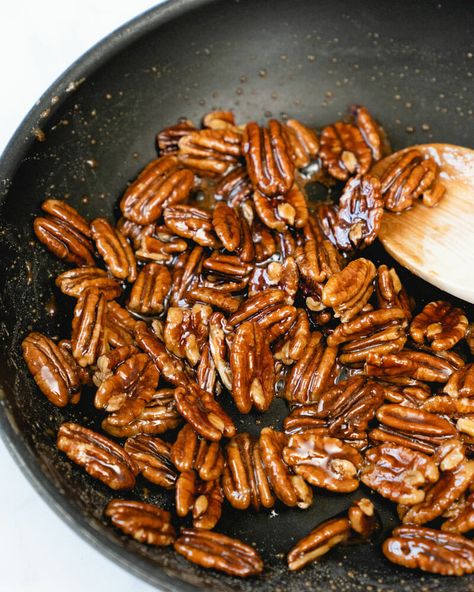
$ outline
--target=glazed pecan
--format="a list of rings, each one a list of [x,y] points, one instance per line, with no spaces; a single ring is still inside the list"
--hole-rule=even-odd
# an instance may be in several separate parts
[[[234,114],[229,111],[213,111],[206,114],[203,118],[203,126],[207,128],[214,129],[232,128],[236,126]]]
[[[188,169],[179,168],[176,157],[165,156],[157,159],[148,164],[126,191],[120,203],[120,208],[124,217],[140,225],[147,225],[157,221],[166,207],[187,201],[194,184],[194,174]]]
[[[357,476],[362,463],[362,457],[355,448],[336,438],[325,436],[319,436],[310,432],[305,432],[300,434],[294,434],[289,437],[288,444],[283,451],[283,457],[286,463],[290,466],[310,484],[336,492],[350,492],[356,490],[359,485]]]
[[[227,127],[220,129],[207,129],[191,132],[180,139],[178,157],[181,162],[187,166],[198,171],[202,174],[213,175],[223,175],[232,167],[236,165],[241,154],[241,134],[236,127]]]
[[[122,447],[101,435],[76,423],[64,423],[60,426],[57,436],[57,447],[68,456],[71,460],[85,469],[91,476],[100,480],[113,489],[131,489],[135,484],[135,476],[137,472],[137,468],[134,462]]]
[[[240,220],[233,208],[222,202],[216,204],[213,214],[212,223],[216,234],[222,243],[225,249],[231,252],[236,251],[240,244],[241,240],[241,227]]]
[[[366,107],[359,105],[353,105],[351,108],[351,112],[354,117],[355,122],[363,137],[365,142],[370,149],[375,163],[382,158],[384,150],[385,133],[378,123],[375,121]]]
[[[176,440],[171,448],[171,459],[180,472],[195,470],[202,481],[213,481],[219,478],[224,467],[224,457],[220,446],[218,442],[210,442],[205,439],[200,437],[190,424],[185,424],[178,434]]]
[[[164,330],[164,342],[168,350],[177,357],[187,359],[191,366],[195,366],[200,359],[202,350],[207,341],[209,332],[209,320],[213,312],[212,307],[201,304],[195,304],[191,309],[187,309],[174,307],[169,307]]]
[[[229,362],[228,363],[229,345],[227,338],[233,330],[222,313],[216,312],[211,317],[209,323],[209,347],[216,369],[223,384],[228,390],[232,390],[232,375]]]
[[[113,278],[108,275],[106,271],[96,267],[79,267],[64,272],[56,277],[55,284],[64,294],[77,298],[86,290],[90,288],[96,288],[103,293],[107,300],[112,300],[121,296],[122,290],[118,282]]]
[[[296,119],[288,119],[285,128],[288,151],[291,155],[296,168],[301,169],[307,166],[316,159],[319,149],[319,141],[315,132]]]
[[[173,465],[170,454],[171,450],[171,446],[159,438],[146,435],[138,435],[127,439],[124,445],[125,450],[135,462],[142,475],[149,481],[157,485],[166,489],[170,489],[174,488],[177,477],[177,473]]]
[[[320,137],[320,146],[319,153],[325,166],[330,174],[338,180],[345,181],[350,175],[367,173],[372,163],[372,158],[371,149],[367,146],[361,133],[356,126],[342,122],[336,122],[322,130]]]
[[[269,508],[274,506],[275,500],[262,462],[259,444],[249,433],[240,433],[233,437],[226,447],[226,461],[223,472],[222,479],[223,490],[226,498],[233,507],[240,510],[246,510],[251,504],[257,512],[261,506]]]
[[[336,318],[340,318],[343,323],[351,320],[360,313],[369,300],[373,292],[373,280],[376,275],[376,269],[373,263],[366,259],[360,258],[351,262],[342,270],[332,275],[324,286],[321,299],[324,305],[334,309]]]
[[[350,535],[351,527],[348,518],[343,517],[328,520],[320,524],[294,546],[288,554],[287,558],[288,568],[292,571],[298,570],[327,553],[335,546],[348,540]]]
[[[248,296],[251,297],[258,293],[271,287],[281,290],[287,294],[287,302],[292,304],[297,292],[299,276],[298,268],[293,257],[286,257],[283,262],[275,261],[270,261],[267,265],[255,267],[249,282]]]
[[[77,404],[81,393],[81,383],[75,365],[53,341],[41,333],[31,332],[22,342],[23,356],[28,368],[41,392],[47,397],[50,402],[59,407],[63,407],[69,403]]]
[[[155,315],[161,313],[164,307],[164,303],[171,287],[171,276],[167,267],[157,263],[149,263],[141,269],[130,293],[128,307],[133,311],[145,315]]]
[[[421,196],[424,204],[428,206],[433,206],[437,204],[444,194],[444,188],[438,179],[438,168],[436,162],[431,158],[423,159],[422,153],[416,149],[409,149],[399,156],[388,166],[380,178],[383,198],[387,209],[393,211],[401,211],[412,206],[414,201]]]
[[[135,281],[137,272],[135,256],[131,247],[126,238],[117,230],[104,218],[97,218],[91,222],[91,233],[97,249],[110,272],[114,277],[131,282]]]
[[[383,554],[392,562],[410,568],[418,568],[424,571],[444,575],[459,575],[474,573],[474,542],[460,535],[414,525],[404,525],[398,527],[392,532],[392,536],[383,543]]]
[[[304,309],[297,309],[295,321],[289,329],[286,335],[282,336],[279,341],[275,344],[273,351],[274,358],[282,362],[286,365],[290,365],[301,359],[304,354],[306,346],[310,338],[310,326],[308,316]]]
[[[198,366],[196,368],[196,382],[200,388],[212,394],[217,395],[221,394],[221,385],[218,379],[216,368],[210,349],[209,344],[205,344],[203,348]]]
[[[123,308],[115,301],[107,301],[106,322],[106,334],[109,344],[115,347],[119,347],[132,344],[134,340],[134,332],[137,322],[137,321],[127,310]]]
[[[418,451],[396,444],[387,443],[370,449],[365,452],[365,463],[361,473],[361,481],[370,488],[391,501],[409,506],[422,502],[425,497],[424,487],[437,481],[439,477],[439,471],[433,460],[428,456]]]
[[[107,302],[103,293],[96,288],[89,288],[80,295],[74,309],[74,314],[72,322],[72,332],[71,337],[72,353],[78,364],[82,367],[94,364],[99,356],[105,352],[107,347],[106,324]]]
[[[203,567],[215,569],[234,576],[245,577],[257,575],[263,571],[263,562],[258,553],[250,546],[245,544],[238,540],[219,533],[196,529],[182,529],[181,533],[174,545],[176,551],[190,561]]]
[[[176,408],[173,389],[161,389],[152,394],[151,398],[145,405],[140,414],[136,417],[127,425],[117,425],[110,422],[110,416],[103,420],[101,426],[106,432],[115,437],[120,438],[137,436],[141,434],[156,435],[176,428],[182,423],[182,419]]]
[[[377,295],[378,307],[382,309],[391,308],[401,308],[405,313],[407,320],[410,320],[412,315],[412,304],[394,268],[389,268],[385,265],[380,265],[377,270],[376,289]]]
[[[268,123],[268,128],[258,126],[256,122],[250,122],[246,125],[243,136],[243,153],[245,157],[249,176],[255,188],[268,197],[286,194],[293,185],[294,177],[294,166],[287,145],[283,125],[276,120],[270,119]]]
[[[296,506],[300,508],[305,509],[311,505],[313,498],[313,494],[311,489],[300,475],[295,475],[283,459],[283,455],[284,449],[288,442],[287,436],[268,427],[261,430],[259,441],[259,449],[262,462],[269,482],[276,496],[286,505],[291,507]]]
[[[224,411],[220,405],[211,394],[200,389],[195,385],[190,384],[186,387],[178,387],[175,391],[175,397],[177,408],[181,414],[203,438],[213,441],[219,441],[223,436],[227,437],[231,437],[236,433],[236,429],[232,420]]]
[[[109,502],[105,510],[105,515],[111,519],[113,525],[126,534],[143,543],[156,546],[165,546],[173,544],[176,538],[176,534],[171,522],[171,517],[170,513],[154,505],[138,501],[134,501],[118,499],[115,499]]]
[[[93,376],[89,367],[82,367],[77,363],[72,354],[72,345],[70,340],[62,340],[57,343],[59,349],[66,360],[67,364],[74,370],[77,375],[80,384],[83,385],[92,386],[93,382]]]
[[[468,532],[474,529],[474,495],[472,492],[456,509],[456,513],[452,516],[440,526],[443,531],[461,534]]]
[[[191,302],[200,302],[211,305],[226,312],[234,312],[240,307],[240,300],[237,298],[213,288],[207,287],[194,287],[186,293],[186,299]]]
[[[119,346],[106,352],[97,359],[96,365],[93,376],[93,381],[96,386],[99,387],[109,378],[113,375],[115,370],[124,362],[133,355],[137,354],[139,350],[133,344],[126,344],[128,345]]]
[[[267,336],[257,322],[248,321],[241,324],[236,331],[230,350],[230,366],[232,374],[232,389],[231,394],[240,413],[249,413],[254,405],[257,410],[262,412],[268,409],[274,399],[274,389],[275,377],[273,360]]]
[[[379,519],[376,513],[373,503],[368,498],[361,498],[361,499],[354,501],[348,509],[348,517],[350,524],[352,530],[364,539],[369,538],[380,525]]]
[[[193,122],[187,119],[183,119],[178,121],[175,125],[170,126],[163,129],[156,135],[156,142],[160,155],[176,154],[179,149],[179,140],[191,132],[196,130]]]
[[[219,248],[219,242],[214,232],[212,222],[212,216],[204,210],[188,205],[177,205],[172,207],[167,207],[164,211],[164,220],[167,227],[177,235],[187,239],[191,239],[199,245],[214,248]]]
[[[172,263],[176,255],[180,254],[187,250],[188,244],[185,240],[174,235],[166,228],[155,232],[159,236],[153,235],[147,235],[143,236],[135,254],[138,259],[155,261],[159,263],[168,264]]]
[[[322,392],[334,384],[334,373],[336,365],[337,347],[328,347],[324,345],[322,333],[318,332],[313,332],[310,336],[303,354],[297,362],[293,365],[287,379],[284,394],[285,398],[292,403],[309,403],[318,399]]]
[[[461,397],[467,397],[469,398],[474,397],[474,363],[470,363],[455,371],[450,377],[443,389],[447,394],[454,398]]]
[[[271,230],[261,222],[259,218],[256,215],[251,222],[251,230],[252,238],[255,249],[255,258],[257,262],[263,262],[267,260],[277,253],[277,243]]]
[[[339,359],[343,364],[358,364],[365,361],[370,354],[386,354],[400,351],[406,343],[406,338],[405,328],[407,324],[405,312],[399,308],[389,308],[376,310],[361,314],[348,322],[342,323],[329,335],[327,341],[328,345],[335,347],[342,345],[340,352]]]
[[[460,418],[461,423],[469,420],[463,416],[474,414],[474,398],[470,397],[462,397],[456,398],[446,395],[435,395],[428,398],[422,403],[421,408],[426,411],[454,418]]]
[[[253,268],[253,265],[242,262],[238,256],[234,255],[228,255],[217,252],[215,252],[203,261],[203,268],[208,271],[223,276],[228,276],[228,279],[243,278],[249,275]]]
[[[253,191],[252,185],[245,168],[241,166],[238,166],[223,177],[216,187],[214,196],[217,201],[222,200],[227,202],[229,206],[236,207],[252,197]]]
[[[175,502],[176,512],[179,517],[184,517],[191,511],[193,518],[193,526],[197,528],[210,530],[214,528],[220,518],[222,510],[223,495],[219,480],[213,481],[201,481],[197,476],[195,471],[190,470],[181,473],[178,478],[176,484],[176,491]]]
[[[186,295],[188,291],[198,283],[202,265],[203,253],[204,249],[200,246],[195,246],[192,250],[183,252],[176,260],[172,273],[172,287],[170,297],[170,304],[174,306],[186,305]]]
[[[56,257],[79,266],[94,265],[93,246],[90,240],[90,226],[79,213],[71,206],[62,201],[56,200],[46,200],[41,207],[49,215],[45,217],[36,217],[33,224],[35,234],[39,241],[45,245]]]
[[[269,197],[257,190],[254,192],[253,201],[256,212],[261,220],[267,227],[281,232],[285,230],[287,225],[296,228],[300,228],[304,226],[308,219],[309,213],[305,197],[296,183],[288,192],[281,196],[277,196]]]
[[[116,224],[117,230],[130,241],[135,250],[139,249],[144,238],[152,236],[155,231],[155,224],[141,225],[137,224],[123,217],[120,217]]]
[[[443,301],[435,301],[426,305],[420,313],[413,318],[410,327],[410,335],[415,342],[423,344],[427,340],[434,351],[441,351],[450,349],[465,336],[468,326],[468,321],[462,309],[453,306],[451,303]]]

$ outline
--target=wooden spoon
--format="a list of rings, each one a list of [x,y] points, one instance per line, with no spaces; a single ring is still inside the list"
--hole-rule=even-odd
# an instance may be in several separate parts
[[[393,160],[408,150],[416,148],[424,154],[433,158],[439,166],[440,179],[447,190],[437,207],[429,208],[418,201],[411,209],[398,213],[384,212],[379,238],[386,250],[402,265],[421,278],[449,293],[474,304],[474,150],[447,144],[427,144],[408,148],[393,154],[379,162],[373,168],[371,173],[379,177]]]

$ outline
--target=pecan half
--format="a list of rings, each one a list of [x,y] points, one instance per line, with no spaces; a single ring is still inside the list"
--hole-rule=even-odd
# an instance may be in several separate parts
[[[309,432],[294,434],[289,437],[288,444],[283,451],[283,457],[286,463],[290,466],[310,484],[336,492],[348,492],[355,491],[359,485],[357,476],[362,463],[362,457],[356,449],[336,438],[325,436],[318,436]]]
[[[236,207],[252,197],[253,191],[252,185],[245,168],[241,166],[237,166],[237,167],[225,175],[221,180],[216,187],[214,196],[216,200],[223,200],[227,202],[229,206]]]
[[[160,229],[160,231],[157,231],[158,237],[147,235],[143,236],[135,254],[138,259],[155,261],[159,263],[168,264],[172,263],[176,255],[182,253],[187,250],[188,244],[185,240],[176,236],[166,229],[166,231]]]
[[[427,340],[434,351],[441,351],[450,349],[465,336],[468,326],[468,321],[462,309],[453,306],[450,302],[436,301],[428,303],[419,314],[414,317],[410,326],[410,335],[415,342],[423,344]]]
[[[474,529],[474,494],[470,494],[467,498],[457,509],[454,515],[444,522],[440,527],[443,531],[461,534],[468,532]]]
[[[191,132],[179,140],[179,150],[178,157],[181,162],[187,166],[198,171],[202,174],[212,175],[223,175],[232,167],[236,165],[241,154],[241,133],[234,127],[226,127],[222,129],[207,129]]]
[[[350,524],[352,530],[364,539],[369,538],[380,525],[380,522],[372,502],[366,498],[361,498],[361,499],[354,501],[348,509],[348,517]]]
[[[223,495],[219,481],[201,481],[197,476],[195,471],[190,470],[181,473],[178,478],[176,484],[176,491],[175,500],[176,512],[179,517],[184,517],[190,512],[193,514],[193,527],[210,530],[214,528],[220,518],[222,510]]]
[[[207,128],[214,129],[232,128],[236,126],[234,114],[230,111],[213,111],[206,114],[203,118],[203,126]]]
[[[179,149],[179,140],[193,131],[197,131],[192,121],[187,119],[182,119],[175,124],[161,130],[156,137],[156,142],[160,155],[171,154],[176,154]]]
[[[394,268],[389,268],[385,265],[380,265],[377,270],[376,288],[378,307],[382,309],[391,308],[401,308],[405,313],[407,320],[410,320],[412,315],[412,304]]]
[[[59,220],[75,229],[84,236],[89,238],[91,235],[91,231],[88,222],[78,213],[76,209],[62,200],[48,199],[41,204],[41,209],[46,213],[58,220]]]
[[[227,339],[233,330],[222,313],[216,312],[211,317],[209,323],[209,347],[216,369],[223,384],[228,390],[232,390],[232,375],[228,358],[229,345]]]
[[[170,489],[174,488],[177,477],[177,473],[173,465],[171,458],[171,446],[159,438],[146,435],[139,435],[127,439],[124,445],[125,450],[135,462],[142,475],[149,481],[157,485],[166,489]]]
[[[116,224],[117,230],[130,241],[134,249],[139,249],[144,238],[152,236],[155,231],[155,224],[150,224],[143,226],[126,219],[125,217],[120,217]]]
[[[214,248],[219,248],[219,242],[214,232],[212,222],[212,216],[207,212],[199,208],[188,205],[178,205],[171,207],[167,207],[164,211],[164,220],[167,227],[177,235],[187,239],[191,239],[199,245]]]
[[[260,192],[269,197],[283,195],[289,191],[293,184],[294,178],[294,166],[287,146],[283,125],[276,120],[272,119],[268,123],[268,128],[258,126],[256,122],[250,122],[246,125],[243,136],[243,153],[245,157],[249,176],[253,184]]]
[[[122,489],[131,489],[135,484],[135,477],[138,468],[128,454],[117,444],[105,437],[76,423],[63,423],[58,430],[57,439],[57,447],[68,456],[68,458],[85,469],[91,476],[100,480],[114,490]]]
[[[137,278],[132,287],[129,298],[128,307],[135,312],[146,315],[156,315],[163,311],[165,300],[171,288],[171,276],[167,267],[157,263],[149,263],[143,267],[139,273]]]
[[[398,527],[392,532],[392,536],[383,543],[383,554],[392,562],[410,568],[418,568],[424,571],[444,575],[459,575],[474,573],[474,542],[460,535],[448,533],[433,529],[414,525],[404,525]]]
[[[192,470],[196,471],[202,481],[213,481],[219,478],[224,467],[224,457],[220,446],[218,442],[210,442],[205,439],[200,437],[190,424],[185,424],[178,434],[177,438],[171,448],[171,459],[180,472],[188,471]]]
[[[194,175],[191,170],[178,168],[176,158],[167,156],[157,159],[148,164],[126,191],[120,203],[120,208],[125,218],[141,225],[146,225],[156,222],[161,215],[164,208],[186,201],[193,187],[194,181]]]
[[[97,249],[110,272],[114,277],[131,282],[135,281],[137,272],[135,256],[131,247],[126,238],[117,230],[104,218],[97,218],[91,222],[91,233]]]
[[[192,287],[197,285],[201,271],[204,247],[196,246],[192,250],[183,252],[176,260],[172,273],[172,287],[170,297],[170,305],[175,306],[185,305],[186,301],[185,299],[187,293]]]
[[[249,413],[253,405],[261,412],[267,410],[273,401],[275,376],[273,360],[267,337],[261,327],[255,322],[244,322],[238,328],[233,339],[230,351],[230,366],[232,374],[232,396],[237,407],[241,413]]]
[[[381,127],[374,119],[366,107],[359,105],[353,105],[351,108],[351,112],[354,117],[355,122],[363,137],[365,142],[372,152],[373,160],[377,161],[382,158],[384,149],[384,133]]]
[[[296,168],[301,169],[307,166],[316,159],[319,149],[319,141],[315,132],[296,119],[288,119],[285,128],[288,150],[291,154]]]
[[[110,301],[107,303],[106,320],[106,334],[109,344],[115,347],[120,347],[134,343],[134,331],[138,322],[127,310],[123,308],[115,301]]]
[[[138,501],[134,501],[118,499],[115,499],[109,502],[105,510],[105,515],[111,519],[112,524],[126,534],[132,537],[139,542],[157,546],[165,546],[173,544],[176,538],[176,534],[171,522],[171,517],[170,513],[154,505]]]
[[[187,309],[174,307],[169,306],[164,331],[164,341],[167,348],[171,353],[178,357],[187,359],[191,366],[195,366],[200,359],[202,350],[207,341],[209,332],[209,321],[213,311],[210,306],[199,304],[195,304],[191,309]]]
[[[186,299],[191,302],[201,302],[213,306],[226,312],[234,312],[240,307],[240,299],[237,298],[213,288],[207,287],[194,287],[186,293]]]
[[[350,535],[351,527],[348,518],[343,517],[327,520],[319,525],[295,545],[288,554],[287,558],[288,568],[292,571],[298,570],[327,553],[335,546],[348,540]]]
[[[474,363],[470,363],[455,371],[450,377],[443,389],[443,391],[452,397],[474,397]]]
[[[369,449],[365,454],[365,464],[361,473],[361,481],[366,485],[384,497],[401,504],[408,505],[414,505],[424,500],[425,495],[424,487],[428,484],[437,482],[439,475],[439,471],[432,459],[423,453],[395,444],[388,443]]]
[[[77,298],[86,290],[94,287],[104,294],[107,300],[112,300],[119,297],[123,291],[116,280],[108,275],[106,271],[96,267],[79,267],[64,272],[56,277],[55,284],[64,294]]]
[[[181,414],[203,438],[213,441],[219,441],[223,436],[228,437],[232,437],[236,432],[236,428],[232,420],[224,411],[220,405],[211,394],[200,389],[196,386],[189,384],[186,388],[178,387],[175,391],[175,397],[177,408]]]
[[[236,251],[240,244],[241,238],[241,227],[239,218],[233,208],[224,203],[221,202],[216,204],[213,214],[212,223],[216,234],[221,241],[225,249],[231,252]]]
[[[41,392],[46,396],[51,403],[59,407],[63,407],[69,403],[77,404],[81,393],[81,382],[75,367],[64,354],[60,347],[42,333],[32,332],[22,342],[23,356],[28,368]]]
[[[376,269],[373,263],[366,259],[360,258],[351,262],[342,270],[332,275],[324,286],[321,299],[324,305],[328,306],[334,309],[336,318],[340,318],[342,322],[346,322],[350,320],[360,313],[369,300],[373,292],[373,280],[376,275]]]
[[[106,350],[107,343],[106,332],[106,322],[107,302],[103,293],[96,288],[90,288],[82,293],[78,299],[74,310],[74,314],[72,322],[72,332],[71,336],[72,354],[78,364],[82,367],[94,364],[99,356],[103,354]]]
[[[330,174],[337,179],[343,181],[353,174],[363,174],[367,173],[372,163],[372,156],[371,149],[367,146],[361,133],[356,126],[342,122],[336,122],[322,130],[320,137],[320,146],[319,153],[325,166]]]
[[[287,225],[292,227],[299,228],[303,227],[306,223],[308,219],[309,213],[305,197],[296,183],[292,188],[283,195],[277,196],[269,197],[259,191],[254,191],[253,200],[256,212],[261,220],[267,227],[281,232],[285,230]]]
[[[260,292],[270,287],[282,290],[287,294],[287,302],[292,304],[298,289],[299,275],[298,268],[293,257],[286,257],[283,262],[275,261],[271,261],[265,266],[255,267],[249,282],[248,297],[251,297]]]
[[[190,561],[203,567],[215,569],[234,576],[245,577],[257,575],[263,571],[263,562],[258,553],[250,546],[245,544],[238,540],[219,533],[206,531],[198,529],[182,529],[181,533],[174,545],[176,551]]]
[[[282,336],[280,340],[275,345],[273,351],[274,358],[281,361],[286,365],[290,365],[301,359],[304,354],[306,346],[310,338],[310,326],[308,316],[304,309],[297,309],[295,321],[289,329],[286,335]]]

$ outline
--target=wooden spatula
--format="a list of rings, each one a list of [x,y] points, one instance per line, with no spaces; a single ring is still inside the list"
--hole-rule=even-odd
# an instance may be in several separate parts
[[[446,189],[445,194],[438,205],[432,208],[427,207],[420,202],[410,209],[400,213],[384,212],[379,238],[385,249],[402,265],[418,276],[447,292],[474,304],[474,150],[447,144],[427,144],[415,146],[421,152],[430,156],[437,162],[440,170],[440,178]],[[370,173],[380,176],[392,160],[413,147],[411,147],[391,155],[376,164]]]

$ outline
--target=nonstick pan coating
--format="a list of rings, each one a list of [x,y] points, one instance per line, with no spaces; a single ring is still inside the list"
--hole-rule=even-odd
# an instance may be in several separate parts
[[[85,396],[78,408],[56,409],[40,396],[22,361],[19,344],[32,327],[51,336],[62,336],[67,330],[64,311],[72,310],[54,288],[52,277],[65,268],[33,240],[32,219],[47,196],[66,199],[88,217],[115,215],[118,196],[146,162],[156,155],[154,144],[155,131],[184,115],[198,122],[203,113],[214,108],[233,108],[239,121],[291,115],[318,127],[339,118],[353,101],[367,106],[386,128],[395,149],[414,143],[441,142],[473,146],[473,44],[474,10],[470,2],[406,1],[351,2],[339,0],[205,1],[179,0],[157,7],[119,30],[84,56],[49,89],[27,117],[4,154],[0,166],[0,332],[0,423],[5,439],[28,478],[70,526],[115,561],[163,590],[277,591],[330,590],[346,591],[371,590],[445,590],[455,585],[458,591],[474,590],[474,578],[447,579],[402,569],[388,563],[381,554],[380,542],[337,549],[329,557],[297,574],[287,573],[283,554],[316,523],[347,508],[350,497],[315,492],[316,504],[306,512],[276,507],[276,512],[244,513],[227,510],[217,529],[256,544],[268,565],[263,577],[242,581],[199,569],[170,551],[148,548],[120,535],[103,518],[102,511],[112,492],[64,459],[55,447],[55,432],[62,421],[73,419],[94,427],[93,408]],[[263,418],[250,414],[239,427],[257,433],[265,424],[277,426],[285,405],[279,400]],[[141,481],[136,495],[171,507],[172,499]],[[420,300],[441,294],[405,274],[409,290]],[[395,522],[394,510],[379,499],[375,500],[385,522],[381,540]],[[368,494],[363,486],[352,498]],[[8,475],[2,475],[2,487],[8,487]],[[371,256],[384,258],[375,246]],[[49,533],[34,533],[39,541]]]

